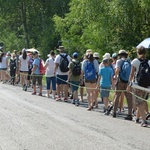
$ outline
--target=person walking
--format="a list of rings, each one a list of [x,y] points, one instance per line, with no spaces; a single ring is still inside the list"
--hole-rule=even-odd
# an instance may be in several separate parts
[[[11,79],[10,80],[10,84],[14,85],[15,83],[16,70],[17,66],[16,61],[16,57],[15,53],[12,53],[11,56],[9,64],[10,71],[10,75]]]
[[[64,101],[67,102],[68,100],[68,86],[66,81],[67,81],[68,77],[68,73],[69,69],[68,66],[71,59],[69,55],[65,53],[65,49],[64,46],[58,46],[60,47],[56,50],[58,50],[60,54],[57,55],[55,60],[54,75],[56,75],[57,91],[58,98],[57,96],[56,101],[61,100],[62,97],[60,96],[63,95],[63,90],[64,92]]]
[[[76,104],[77,106],[79,105],[78,90],[80,82],[81,76],[81,63],[78,59],[78,53],[76,52],[74,52],[72,56],[73,58],[71,62],[70,62],[68,67],[69,69],[68,76],[68,80],[66,81],[71,83],[71,86],[73,95],[73,99],[72,104]]]
[[[122,91],[123,91],[127,101],[128,105],[128,115],[124,118],[127,120],[132,120],[132,97],[131,93],[130,93],[126,91],[125,91],[128,85],[129,77],[131,69],[131,64],[129,59],[128,61],[128,53],[124,50],[120,50],[118,54],[118,56],[121,58],[117,60],[116,64],[115,75],[116,80],[117,78],[116,87],[116,91],[114,97],[114,108],[113,115],[114,119],[116,116],[116,112],[118,107],[119,99],[121,95]]]
[[[29,65],[29,61],[30,59],[28,55],[27,57],[27,54],[26,49],[23,49],[22,51],[22,55],[19,56],[19,66],[20,74],[22,89],[25,91],[27,91],[27,80],[28,72],[29,68],[28,70]]]
[[[132,63],[131,73],[129,79],[129,83],[127,89],[127,91],[131,91],[131,88],[133,79],[135,79],[135,83],[138,83],[137,78],[138,80],[138,73],[140,70],[140,66],[142,62],[143,64],[144,60],[148,65],[150,68],[150,60],[147,60],[146,57],[146,52],[147,52],[145,48],[141,46],[142,47],[137,48],[137,59],[136,57],[133,61],[132,59],[131,65]],[[147,127],[148,125],[147,121],[146,120],[146,115],[145,110],[149,108],[146,108],[145,109],[145,105],[147,107],[147,102],[141,99],[141,98],[146,99],[148,94],[148,93],[142,90],[138,89],[133,89],[133,91],[136,96],[134,96],[134,98],[135,104],[137,108],[136,119],[135,121],[138,123],[141,115],[142,121],[141,126],[143,127]],[[147,79],[146,82],[148,82]],[[145,88],[147,88],[146,86]]]
[[[43,75],[40,74],[40,60],[38,54],[37,50],[36,52],[35,50],[33,53],[34,58],[32,72],[31,73],[32,77],[32,81],[33,91],[32,95],[36,95],[36,81],[38,81],[39,91],[39,92],[38,96],[42,96],[42,79]]]
[[[93,56],[92,52],[90,52],[86,54],[86,59],[83,61],[82,66],[83,75],[85,76],[85,85],[87,93],[88,107],[87,111],[88,110],[89,112],[92,108],[93,110],[94,101],[95,101],[96,85],[96,75],[98,72],[99,67],[98,66],[98,62],[97,60],[93,58]]]
[[[98,108],[98,98],[99,90],[97,89],[95,93],[95,96],[94,100],[95,98],[94,107],[97,108]],[[100,60],[99,62],[100,57],[99,59],[99,53],[95,52],[93,54],[94,59],[97,60],[99,65],[100,65]],[[96,79],[98,82],[98,73],[97,75],[97,79]]]
[[[102,62],[103,62],[104,67],[100,68],[99,72],[98,76],[99,75],[98,81],[97,85],[98,83],[98,90],[100,86],[100,92],[102,99],[103,97],[103,102],[105,106],[105,115],[109,115],[109,109],[108,111],[109,101],[109,95],[111,87],[111,86],[114,87],[113,75],[113,71],[112,68],[109,67],[109,65],[110,63],[108,58],[104,58]]]
[[[0,55],[0,71],[1,77],[3,84],[6,82],[6,71],[8,68],[8,59],[6,57],[4,52],[3,51]]]
[[[55,58],[55,53],[54,51],[50,51],[50,55],[48,59],[46,60],[45,64],[44,68],[45,66],[46,71],[45,75],[46,77],[46,81],[47,95],[48,99],[50,96],[50,90],[52,84],[52,94],[53,96],[51,97],[55,99],[56,91],[56,76],[54,74],[54,68],[55,62],[54,64]]]

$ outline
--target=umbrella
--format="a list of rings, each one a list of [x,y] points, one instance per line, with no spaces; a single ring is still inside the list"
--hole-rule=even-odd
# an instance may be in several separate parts
[[[141,42],[137,47],[138,49],[141,45],[142,46],[146,48],[150,48],[150,38],[147,38]]]
[[[34,48],[29,49],[25,50],[28,52],[32,52],[31,53],[36,51],[37,52],[39,53],[39,51]]]

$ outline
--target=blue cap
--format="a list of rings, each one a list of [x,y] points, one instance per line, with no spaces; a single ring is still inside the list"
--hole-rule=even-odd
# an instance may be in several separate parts
[[[76,58],[78,57],[78,53],[76,52],[74,52],[72,56]]]
[[[117,57],[117,53],[113,53],[112,56],[112,58]]]

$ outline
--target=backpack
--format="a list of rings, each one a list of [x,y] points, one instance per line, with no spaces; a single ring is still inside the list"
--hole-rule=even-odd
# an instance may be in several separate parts
[[[74,66],[72,70],[72,74],[75,76],[79,76],[81,73],[81,66],[80,62],[76,63],[77,62],[73,62]]]
[[[16,60],[17,59],[10,59],[10,63],[9,64],[11,72],[12,70],[16,70],[17,65]]]
[[[68,55],[66,54],[65,56],[60,54],[61,58],[60,61],[60,65],[59,65],[61,73],[62,72],[68,72],[69,71],[68,64],[69,66],[69,62],[67,58]]]
[[[131,70],[131,62],[128,60],[124,60],[121,66],[121,69],[119,75],[120,80],[125,83],[128,83],[129,78]]]
[[[44,62],[41,58],[40,61],[40,67],[39,65],[40,74],[45,74]]]
[[[146,87],[150,86],[150,67],[148,63],[148,60],[143,60],[139,59],[140,63],[141,61],[139,68],[139,70],[137,74],[136,78],[138,85],[143,86],[141,87]]]
[[[85,79],[88,80],[92,80],[96,79],[96,70],[94,66],[94,63],[89,61],[87,61],[87,64],[85,72]]]

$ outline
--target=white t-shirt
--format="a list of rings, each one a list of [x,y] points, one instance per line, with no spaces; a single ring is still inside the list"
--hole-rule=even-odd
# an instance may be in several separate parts
[[[68,75],[68,72],[62,72],[60,71],[60,67],[58,65],[58,68],[56,72],[56,74],[61,75]],[[60,64],[60,60],[61,58],[60,54],[58,55],[57,55],[55,59],[55,63]],[[67,58],[70,63],[70,61],[71,59],[69,55],[68,54]],[[61,53],[61,55],[66,55],[66,53]]]
[[[3,57],[2,58],[2,62],[0,62],[0,68],[6,69],[7,67],[6,62],[7,58],[5,56]]]
[[[20,55],[19,58],[21,64],[20,67],[20,71],[28,71],[29,69],[28,68],[30,57],[28,55],[27,58],[24,60],[22,57],[22,55]]]
[[[140,62],[141,61],[137,58],[133,59],[135,60],[132,60],[131,64],[136,68],[135,76],[136,76],[139,70]],[[148,63],[150,67],[150,59],[148,62]]]
[[[47,59],[45,63],[47,65],[48,65],[46,69],[45,77],[46,75],[46,77],[50,77],[54,76],[54,63],[55,59],[50,57],[50,58]]]

